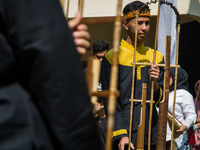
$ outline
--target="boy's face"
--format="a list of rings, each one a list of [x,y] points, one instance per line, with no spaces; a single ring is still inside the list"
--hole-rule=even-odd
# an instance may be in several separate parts
[[[138,41],[144,41],[149,31],[150,27],[150,18],[148,17],[138,17],[138,21],[137,38]],[[136,18],[131,19],[127,24],[126,20],[125,23],[123,25],[129,36],[133,39],[135,39],[135,30],[136,26],[135,21],[136,23]]]
[[[105,51],[96,53],[97,54],[93,54],[93,58],[101,60],[99,61],[101,62],[104,56],[107,51],[106,49]]]

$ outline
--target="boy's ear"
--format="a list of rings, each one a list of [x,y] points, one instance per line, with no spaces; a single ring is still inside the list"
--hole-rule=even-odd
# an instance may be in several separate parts
[[[128,31],[128,24],[126,20],[124,20],[122,25],[126,31],[127,29]]]

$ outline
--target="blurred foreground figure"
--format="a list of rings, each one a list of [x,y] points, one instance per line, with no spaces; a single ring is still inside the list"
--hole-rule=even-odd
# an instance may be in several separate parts
[[[81,28],[78,24],[67,26],[67,22],[60,6],[59,1],[51,0],[9,0],[0,1],[0,94],[0,149],[5,150],[71,150],[76,149],[80,150],[97,149],[97,133],[96,123],[93,117],[92,110],[85,82],[79,55],[77,51],[84,51],[84,48],[89,47],[88,43],[81,43],[78,39],[82,36],[81,33],[75,33],[76,30],[82,30],[76,28]],[[74,34],[72,38],[72,30]]]

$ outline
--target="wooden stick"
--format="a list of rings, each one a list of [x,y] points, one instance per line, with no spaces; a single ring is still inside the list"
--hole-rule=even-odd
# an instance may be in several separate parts
[[[84,1],[83,0],[79,0],[78,6],[78,10],[81,14],[82,17],[83,15],[83,7]]]
[[[122,0],[118,0],[117,13],[117,15],[114,26],[113,43],[114,50],[112,68],[111,66],[110,84],[109,90],[110,92],[108,104],[107,122],[107,127],[106,144],[106,150],[111,150],[112,148],[112,133],[114,125],[115,114],[116,108],[116,96],[112,93],[114,93],[117,91],[118,81],[118,58],[119,46],[121,35],[121,16]]]
[[[156,54],[157,44],[158,28],[159,21],[160,11],[160,0],[158,3],[158,7],[157,22],[156,26],[155,39],[154,49],[153,64],[157,63],[156,62]],[[148,140],[148,150],[150,150],[151,144],[151,130],[152,118],[153,104],[154,103],[150,103],[150,110],[149,121],[149,125]],[[154,92],[155,80],[152,80],[151,85],[151,101],[153,102]]]
[[[66,15],[66,19],[68,19],[69,15],[69,10],[70,0],[67,0],[67,4]]]
[[[129,130],[129,141],[128,150],[130,150],[131,142],[132,130],[132,126],[133,110],[134,92],[134,88],[135,74],[135,70],[136,54],[137,44],[137,40],[138,30],[137,32],[138,28],[138,21],[139,11],[137,11],[136,19],[135,24],[135,36],[134,51],[134,55],[133,62],[134,62],[133,66],[132,81],[131,97],[130,101],[131,101],[130,113],[130,117]]]
[[[152,66],[154,64],[150,63],[135,63],[136,67],[138,65],[142,66],[140,65],[147,66]],[[159,67],[165,67],[167,65],[163,64],[155,64]],[[177,67],[180,68],[180,65],[174,65],[170,64],[170,67],[175,67],[173,68]],[[132,64],[133,64],[133,63],[132,62]]]
[[[159,103],[159,115],[158,120],[157,137],[156,150],[165,150],[166,148],[166,137],[167,121],[168,107],[169,91],[169,87],[170,69],[170,56],[171,42],[171,38],[170,36],[166,36],[166,53],[165,57],[166,59],[165,65],[166,64],[165,70],[164,83],[164,87],[163,92],[164,90],[164,96],[163,100]]]
[[[171,134],[172,132],[171,137],[171,149],[173,148],[173,144],[174,132],[174,123],[175,109],[176,96],[177,82],[178,67],[175,68],[175,72],[174,87],[174,95],[173,110],[173,114],[172,112],[173,116],[172,125],[172,129]],[[177,38],[176,53],[176,65],[178,65],[178,60],[179,50],[178,52],[179,46],[179,42],[180,28],[180,24],[178,24],[177,29]]]
[[[146,98],[147,88],[147,84],[145,83],[143,83],[142,100],[141,109],[141,113],[140,117],[141,115],[140,121],[140,125],[138,126],[137,135],[137,150],[143,150],[144,148],[144,141],[145,127],[146,111]]]

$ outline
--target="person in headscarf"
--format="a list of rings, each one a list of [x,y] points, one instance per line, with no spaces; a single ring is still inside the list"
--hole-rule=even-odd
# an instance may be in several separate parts
[[[174,96],[176,90],[175,110],[175,116],[176,120],[178,120],[180,128],[180,129],[174,131],[174,135],[175,133],[176,137],[174,137],[174,143],[177,149],[180,150],[185,150],[189,149],[189,143],[188,139],[187,130],[195,123],[196,119],[196,115],[195,108],[193,100],[193,96],[188,92],[188,76],[187,72],[183,69],[182,68],[178,68],[177,79],[177,87],[175,91],[174,87],[175,89],[175,68],[170,68],[170,89],[168,105],[168,109],[169,113],[173,114],[173,110]],[[171,126],[168,126],[167,131],[166,140],[169,141],[171,140]],[[166,142],[169,143],[171,142]]]
[[[196,94],[196,98],[195,96],[194,101],[196,110],[197,118],[196,123],[193,127],[195,139],[195,143],[196,144],[192,145],[192,150],[200,150],[200,80],[198,80],[195,85],[194,90]]]

